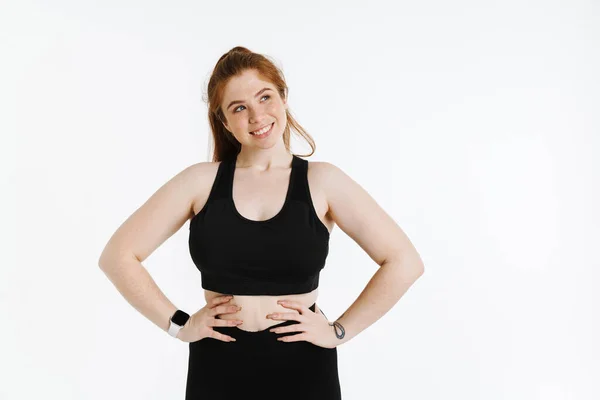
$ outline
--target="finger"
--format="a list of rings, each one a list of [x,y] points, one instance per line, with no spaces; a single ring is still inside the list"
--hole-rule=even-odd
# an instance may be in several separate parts
[[[211,309],[210,314],[210,316],[214,316],[220,314],[230,313],[234,313],[238,312],[241,308],[237,306],[233,305],[221,305]]]
[[[299,314],[295,313],[273,313],[266,316],[269,318],[275,320],[290,320],[299,321],[299,322],[303,321],[303,317]]]
[[[307,311],[308,311],[308,307],[307,307],[303,304],[295,301],[283,300],[281,301],[277,301],[279,302],[277,303],[286,308],[294,309],[298,311],[302,314]]]
[[[217,318],[213,318],[208,320],[207,326],[212,326],[210,327],[217,326],[224,327],[237,326],[241,324],[243,322],[240,320],[228,320]]]
[[[303,333],[304,334],[300,334],[288,336],[284,336],[277,338],[278,341],[289,342],[305,341],[307,338],[307,336]]]
[[[304,332],[304,327],[300,324],[295,324],[291,325],[273,328],[268,331],[272,332],[277,333],[300,332]]]
[[[234,296],[220,296],[213,298],[210,303],[210,308],[212,308],[219,305],[220,304],[230,301],[233,297]]]
[[[223,334],[212,329],[211,328],[211,332],[210,337],[215,339],[227,342],[237,341],[236,340],[230,336]]]

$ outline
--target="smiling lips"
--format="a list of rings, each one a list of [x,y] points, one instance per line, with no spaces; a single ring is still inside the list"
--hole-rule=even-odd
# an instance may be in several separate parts
[[[253,136],[260,136],[258,137],[264,136],[270,131],[274,123],[272,123],[267,126],[260,129],[259,130],[250,132]]]

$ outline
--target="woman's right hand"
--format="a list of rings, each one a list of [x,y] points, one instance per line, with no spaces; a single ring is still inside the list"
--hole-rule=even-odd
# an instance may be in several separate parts
[[[230,296],[219,296],[214,298],[202,308],[195,313],[191,315],[187,322],[179,332],[177,338],[185,342],[194,342],[208,337],[227,342],[235,341],[235,339],[229,336],[216,331],[211,327],[218,326],[237,326],[244,321],[238,320],[226,320],[217,318],[217,315],[237,312],[242,308],[237,306],[225,303],[229,302],[234,297]]]

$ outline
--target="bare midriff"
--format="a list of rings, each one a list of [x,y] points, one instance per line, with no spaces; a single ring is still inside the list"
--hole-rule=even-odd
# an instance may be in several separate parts
[[[285,307],[276,303],[280,300],[287,300],[300,303],[308,308],[316,302],[318,294],[318,288],[309,293],[273,296],[269,295],[233,295],[233,299],[226,303],[226,305],[237,305],[242,309],[234,313],[226,313],[217,315],[219,319],[230,320],[240,320],[244,323],[236,327],[239,329],[254,332],[264,330],[283,321],[271,319],[266,317],[268,314],[277,313],[291,313],[298,314],[297,310]],[[207,304],[216,297],[227,295],[220,293],[204,289]]]

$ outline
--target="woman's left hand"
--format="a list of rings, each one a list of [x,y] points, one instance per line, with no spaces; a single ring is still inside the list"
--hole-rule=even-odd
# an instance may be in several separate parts
[[[315,304],[315,313],[303,304],[293,301],[281,300],[277,303],[286,308],[296,310],[300,313],[273,313],[268,315],[268,318],[275,320],[294,320],[300,323],[269,329],[270,332],[280,333],[295,332],[303,332],[299,334],[279,337],[277,340],[287,342],[306,341],[325,348],[334,348],[340,343],[335,334],[334,328]]]

